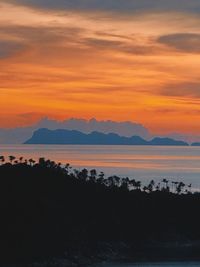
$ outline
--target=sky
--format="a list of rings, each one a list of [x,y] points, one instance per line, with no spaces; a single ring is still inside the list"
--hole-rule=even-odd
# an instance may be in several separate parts
[[[60,120],[66,119],[71,117],[89,119],[94,117],[99,120],[129,121],[140,122],[153,133],[162,133],[177,132],[195,134],[200,133],[200,0],[194,0],[70,0],[0,0],[0,128],[30,125],[44,116]]]

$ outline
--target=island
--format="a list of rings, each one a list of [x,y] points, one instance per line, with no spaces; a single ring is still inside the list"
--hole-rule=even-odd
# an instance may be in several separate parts
[[[145,145],[152,146],[150,145],[157,146],[188,146],[187,142],[176,140],[169,138],[162,138],[156,137],[149,141],[146,140],[138,136],[126,137],[113,133],[107,134],[99,132],[92,132],[88,134],[83,133],[79,131],[73,130],[57,129],[59,130],[51,130],[43,128],[34,132],[32,137],[25,142],[25,144],[56,144],[91,145],[142,145],[147,146]]]

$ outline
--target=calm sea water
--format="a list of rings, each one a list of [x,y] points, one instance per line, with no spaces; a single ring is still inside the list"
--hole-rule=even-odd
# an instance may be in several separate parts
[[[90,168],[95,168],[99,171],[104,171],[106,175],[114,175],[126,176],[140,180],[144,183],[148,182],[152,179],[159,181],[165,178],[173,180],[182,181],[186,183],[192,183],[194,189],[200,189],[200,147],[180,147],[136,146],[90,146],[68,145],[0,145],[0,155],[4,155],[6,156],[13,155],[17,157],[22,156],[26,158],[32,158],[37,160],[39,157],[43,157],[64,163],[70,163],[72,167],[80,169],[84,167]]]

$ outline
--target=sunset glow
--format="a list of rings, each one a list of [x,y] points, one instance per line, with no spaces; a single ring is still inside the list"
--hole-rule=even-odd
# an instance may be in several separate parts
[[[44,7],[44,1],[35,1],[35,4],[30,4],[34,1],[0,1],[0,103],[1,107],[0,120],[0,128],[28,125],[45,116],[61,120],[70,117],[84,118],[111,119],[117,121],[139,121],[154,133],[180,132],[197,134],[200,130],[199,118],[200,108],[200,18],[195,9],[195,1],[191,0],[191,8],[175,8],[171,10],[165,6],[161,8],[149,8],[122,10],[94,7],[89,8],[87,4],[78,8],[68,7],[64,9],[60,6],[48,5]]]

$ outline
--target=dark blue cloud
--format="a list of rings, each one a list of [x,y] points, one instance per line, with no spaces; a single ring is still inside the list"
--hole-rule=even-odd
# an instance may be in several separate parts
[[[200,98],[200,82],[198,81],[196,82],[186,82],[170,84],[165,85],[161,90],[161,95],[167,96],[178,97],[189,97]]]
[[[72,9],[91,10],[95,9],[100,10],[117,11],[130,12],[149,9],[148,10],[154,9],[152,10],[160,10],[181,11],[196,12],[200,11],[200,0],[8,0],[5,2],[10,2],[18,4],[27,5],[36,7],[40,8],[53,9]]]
[[[1,40],[0,43],[0,59],[5,58],[6,58],[13,55],[18,52],[24,48],[24,45],[16,42],[11,41],[7,41]]]
[[[176,49],[182,52],[200,53],[200,34],[192,33],[179,33],[175,34],[172,34],[160,36],[158,39],[158,42],[164,44],[168,46]]]

